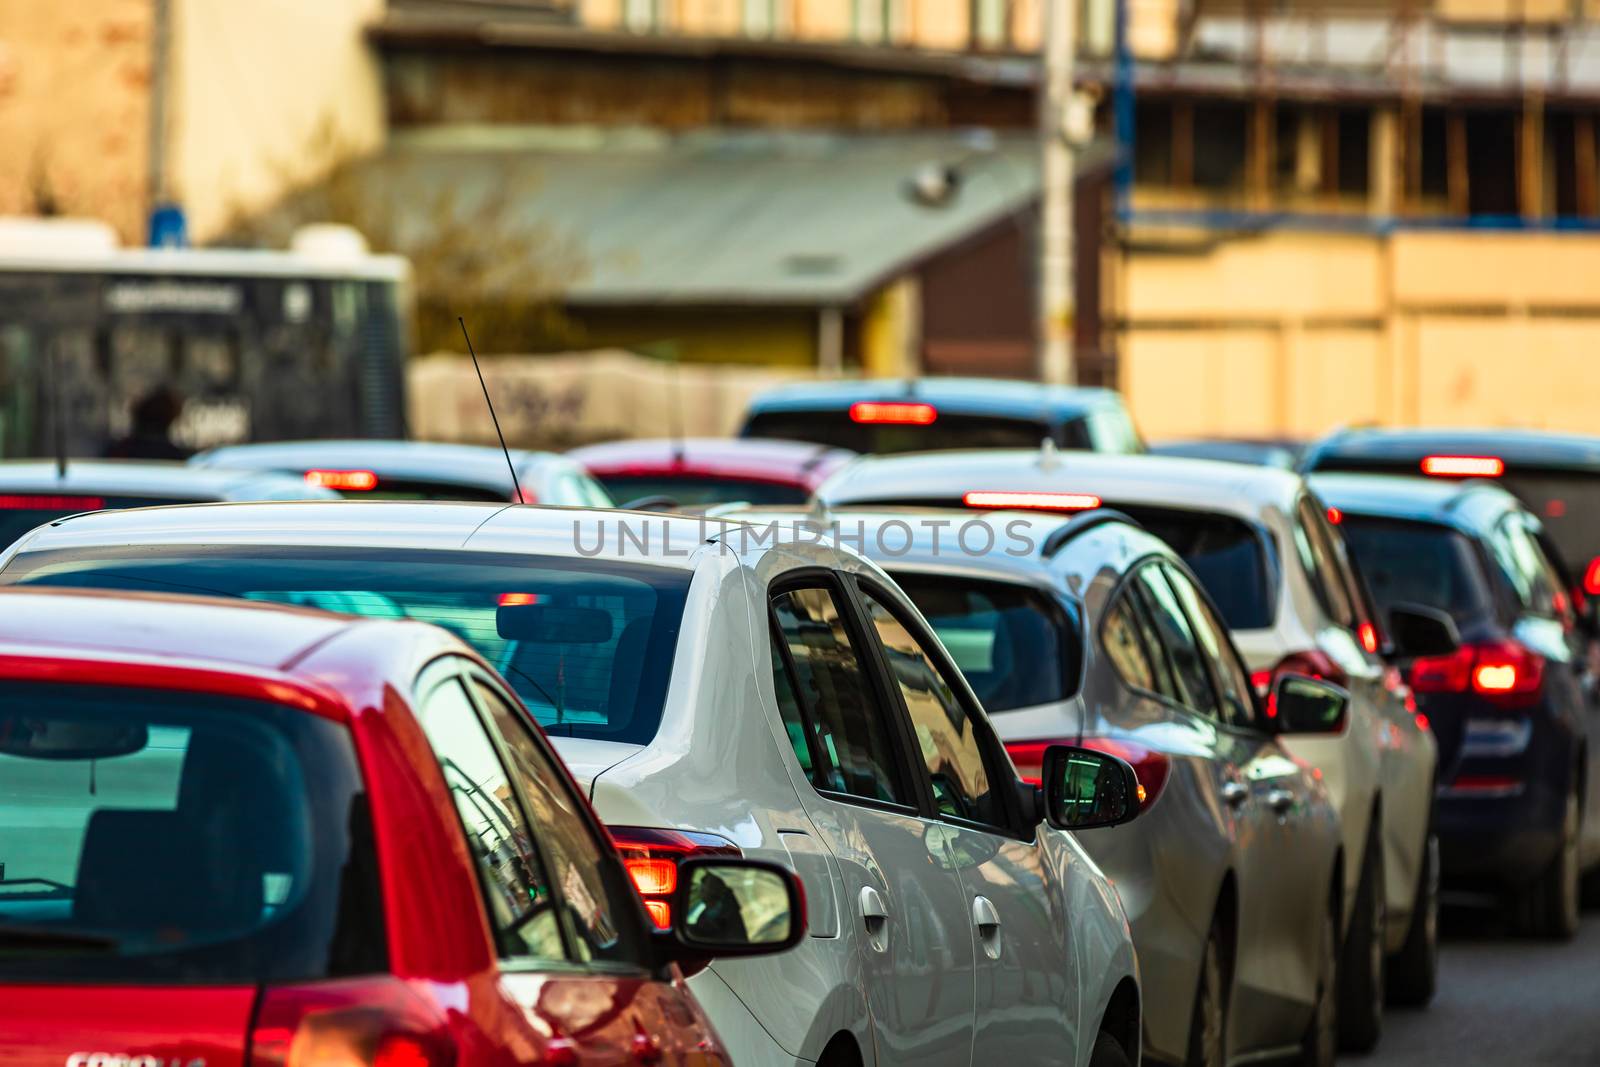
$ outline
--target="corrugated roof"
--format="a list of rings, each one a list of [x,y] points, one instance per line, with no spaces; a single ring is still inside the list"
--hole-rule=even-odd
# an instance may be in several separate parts
[[[673,135],[654,132],[474,127],[437,129],[396,136],[389,151],[366,167],[366,179],[390,181],[386,195],[429,197],[445,182],[467,197],[481,195],[495,182],[527,180],[511,222],[546,228],[575,247],[582,265],[563,295],[575,305],[724,304],[848,304],[904,270],[1008,217],[1035,201],[1039,189],[1035,142],[1028,136],[987,137],[983,143],[960,133],[874,135],[704,131]],[[960,193],[941,209],[919,206],[906,195],[906,183],[925,164],[966,162]],[[1103,161],[1103,148],[1089,154]]]

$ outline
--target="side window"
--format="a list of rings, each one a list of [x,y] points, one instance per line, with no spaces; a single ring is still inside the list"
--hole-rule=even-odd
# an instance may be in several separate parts
[[[491,927],[499,953],[503,958],[548,961],[567,961],[551,884],[513,794],[507,774],[460,680],[453,675],[426,692],[416,705],[418,718],[437,757],[477,867]]]
[[[1249,726],[1256,724],[1249,675],[1239,661],[1223,626],[1188,577],[1169,565],[1164,565],[1163,570],[1193,626],[1202,648],[1210,661],[1220,694],[1224,721],[1234,725]]]
[[[1338,561],[1333,544],[1322,524],[1325,520],[1311,498],[1302,496],[1296,508],[1294,534],[1298,553],[1319,600],[1334,622],[1341,626],[1353,629],[1356,624],[1348,590],[1347,579]]]
[[[1490,542],[1493,553],[1515,589],[1518,598],[1527,611],[1553,618],[1562,614],[1558,596],[1560,584],[1533,535],[1518,515],[1510,514],[1501,520]]]
[[[1146,647],[1133,601],[1126,595],[1119,595],[1105,616],[1101,631],[1103,644],[1108,658],[1124,682],[1132,687],[1153,692],[1159,692],[1156,673],[1151,653]]]
[[[475,677],[471,685],[488,715],[490,728],[499,735],[552,875],[560,893],[568,932],[579,958],[638,963],[643,958],[637,942],[637,909],[631,886],[621,881],[622,875],[601,862],[607,847],[599,842],[562,774],[540,747],[523,720],[499,692]]]
[[[901,781],[888,726],[849,635],[844,614],[833,592],[823,586],[786,590],[772,599],[776,641],[780,642],[783,662],[774,683],[781,697],[786,687],[796,698],[803,721],[814,733],[815,764],[808,771],[818,789],[884,802],[910,805],[914,803]]]
[[[904,702],[940,815],[999,826],[1006,820],[993,792],[978,731],[954,692],[924,647],[897,615],[870,591],[862,590],[869,623],[881,643],[889,670]]]
[[[1136,573],[1135,580],[1144,596],[1159,638],[1169,654],[1176,678],[1179,701],[1206,716],[1219,717],[1219,709],[1203,654],[1189,622],[1178,602],[1175,594],[1157,566],[1146,565]]]

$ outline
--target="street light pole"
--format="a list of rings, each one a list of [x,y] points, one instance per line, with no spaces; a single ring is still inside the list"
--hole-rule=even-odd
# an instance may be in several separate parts
[[[1072,149],[1068,136],[1069,109],[1073,106],[1078,0],[1045,0],[1040,4],[1043,22],[1042,73],[1038,102],[1039,137],[1041,156],[1041,217],[1038,256],[1036,307],[1040,378],[1048,384],[1073,384],[1076,378],[1073,357],[1074,236],[1073,231],[1074,177]]]

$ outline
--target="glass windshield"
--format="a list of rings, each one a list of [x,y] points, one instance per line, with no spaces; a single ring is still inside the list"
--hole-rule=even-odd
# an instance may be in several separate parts
[[[1213,513],[1122,504],[1118,502],[1106,505],[1128,514],[1179,553],[1201,581],[1232,630],[1262,629],[1274,625],[1276,592],[1270,577],[1262,539],[1248,523],[1230,516]]]
[[[688,573],[674,568],[576,558],[455,552],[251,546],[115,549],[22,553],[0,576],[0,582],[218,595],[306,606],[367,617],[415,619],[443,626],[477,649],[509,682],[543,726],[553,734],[644,744],[658,729],[689,578]]]
[[[1582,580],[1592,560],[1600,556],[1600,477],[1577,473],[1524,473],[1513,471],[1503,479],[1506,487],[1523,501],[1530,511],[1539,516],[1546,532],[1557,548],[1572,579]]]
[[[1385,616],[1395,604],[1413,603],[1446,611],[1459,620],[1469,619],[1489,610],[1488,592],[1480,565],[1471,544],[1464,536],[1444,526],[1430,523],[1367,518],[1346,513],[1340,529],[1374,599]]]
[[[1035,590],[1010,584],[903,572],[894,577],[929,622],[987,711],[995,713],[1064,700],[1077,691],[1080,642],[1074,620],[1053,600]]]
[[[703,475],[661,476],[608,476],[598,479],[620,506],[650,496],[666,496],[685,506],[738,502],[766,505],[803,504],[809,499],[809,492],[803,487],[749,479]]]
[[[931,425],[865,424],[852,421],[845,407],[816,410],[761,412],[750,417],[742,433],[746,437],[804,441],[844,448],[861,453],[894,453],[916,451],[985,448],[1036,448],[1053,433],[1045,421],[994,416],[940,414]],[[1066,447],[1089,447],[1086,439],[1067,441]],[[1075,438],[1084,438],[1080,426]]]
[[[345,728],[295,708],[203,694],[98,686],[0,681],[0,981],[107,980],[158,983],[291,981],[379,971],[386,968],[382,914],[364,789]]]

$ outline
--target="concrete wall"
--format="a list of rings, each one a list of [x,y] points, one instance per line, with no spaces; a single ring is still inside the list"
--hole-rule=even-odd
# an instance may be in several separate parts
[[[1427,232],[1382,237],[1288,234],[1225,240],[1210,247],[1136,251],[1127,261],[1121,382],[1140,427],[1151,438],[1193,434],[1310,436],[1348,422],[1368,421],[1396,425],[1488,424],[1594,431],[1600,402],[1600,235],[1571,234]]]

